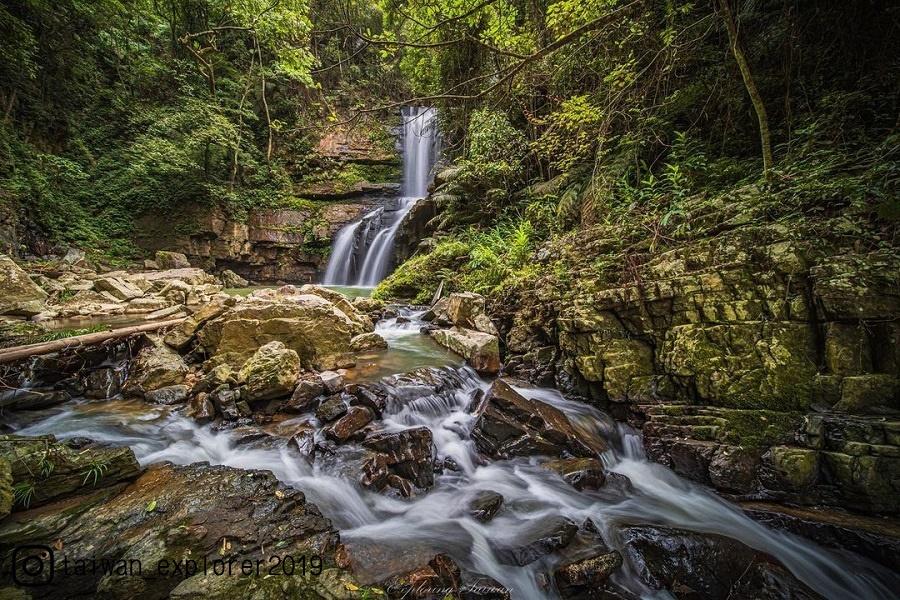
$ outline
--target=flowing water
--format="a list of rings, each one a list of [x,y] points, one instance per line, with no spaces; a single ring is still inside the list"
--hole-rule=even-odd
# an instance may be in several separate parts
[[[401,359],[397,359],[396,370],[439,364],[429,375],[441,383],[431,390],[409,377],[393,375],[383,380],[391,392],[380,426],[388,431],[423,425],[432,431],[439,461],[450,457],[458,467],[436,476],[434,489],[413,499],[403,500],[367,491],[356,483],[361,450],[353,444],[339,446],[336,455],[317,458],[311,466],[286,443],[290,432],[303,425],[320,426],[312,416],[302,416],[266,426],[275,438],[243,442],[241,430],[221,431],[197,424],[169,408],[118,399],[99,401],[78,400],[48,411],[23,414],[12,426],[24,435],[52,433],[62,438],[81,436],[133,448],[142,465],[165,460],[180,464],[202,461],[241,468],[270,470],[282,481],[303,490],[336,525],[353,556],[369,557],[359,566],[359,578],[385,579],[406,555],[413,555],[406,568],[414,568],[438,551],[450,554],[463,568],[495,578],[518,599],[553,598],[556,591],[541,585],[540,573],[552,567],[552,555],[521,568],[502,563],[497,549],[519,543],[533,525],[562,516],[581,524],[590,519],[608,546],[626,551],[620,534],[626,525],[653,524],[727,536],[775,557],[802,581],[827,598],[891,598],[891,573],[855,555],[826,550],[798,537],[766,528],[700,486],[685,481],[666,468],[645,460],[638,434],[590,406],[565,399],[556,390],[520,387],[519,393],[559,407],[581,431],[608,439],[611,449],[601,456],[608,470],[629,477],[632,488],[580,492],[530,458],[484,462],[470,437],[475,418],[469,411],[473,396],[490,385],[456,359],[441,356],[418,331],[417,312],[405,311],[399,318],[380,323],[378,329]],[[494,519],[485,524],[468,517],[467,504],[478,493],[487,489],[504,495],[503,507]],[[627,561],[612,580],[645,598],[671,597],[646,588],[637,576],[638,566]]]
[[[436,159],[438,141],[435,109],[424,107],[403,108],[403,126],[402,141],[403,177],[400,196],[377,208],[358,221],[345,227],[336,235],[328,265],[322,280],[324,284],[339,285],[374,286],[386,276],[392,264],[394,243],[397,232],[403,220],[417,201],[426,195],[432,168]]]

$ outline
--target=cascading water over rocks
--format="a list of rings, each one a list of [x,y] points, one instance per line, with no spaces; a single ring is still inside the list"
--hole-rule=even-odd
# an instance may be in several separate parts
[[[386,276],[392,264],[395,236],[403,220],[417,201],[426,195],[439,145],[435,108],[426,107],[412,107],[403,109],[403,178],[400,196],[377,208],[358,221],[343,228],[337,235],[323,280],[324,284],[341,285],[374,286]]]

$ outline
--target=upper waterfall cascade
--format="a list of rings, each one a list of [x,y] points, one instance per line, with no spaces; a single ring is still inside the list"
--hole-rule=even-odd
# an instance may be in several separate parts
[[[402,145],[403,177],[400,196],[368,213],[359,220],[341,229],[336,236],[331,255],[323,280],[324,284],[341,285],[374,286],[387,275],[392,265],[394,256],[394,244],[397,232],[404,219],[417,201],[425,196],[431,179],[431,171],[437,156],[439,142],[435,109],[428,107],[410,107],[403,109]]]

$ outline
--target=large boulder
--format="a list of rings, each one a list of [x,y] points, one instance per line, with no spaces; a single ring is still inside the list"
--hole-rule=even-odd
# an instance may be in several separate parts
[[[434,460],[435,454],[432,433],[427,427],[416,427],[397,432],[381,432],[369,435],[363,442],[363,446],[372,453],[367,459],[363,467],[363,477],[361,482],[364,486],[381,491],[389,487],[395,489],[402,497],[410,497],[416,489],[428,489],[434,484]]]
[[[251,355],[260,347],[272,341],[279,341],[298,354],[304,367],[317,370],[332,368],[345,361],[345,355],[349,352],[351,340],[357,327],[349,317],[331,302],[317,295],[300,294],[268,298],[247,298],[218,317],[205,323],[197,333],[199,343],[209,355],[230,354],[232,361],[239,363]]]
[[[297,384],[300,372],[300,359],[297,353],[293,350],[286,348],[282,342],[272,341],[259,348],[250,359],[245,362],[238,374],[239,380],[245,384],[246,400],[253,401],[271,399],[290,395],[293,391]]]
[[[353,322],[354,326],[354,334],[357,335],[372,331],[373,324],[370,318],[356,306],[347,297],[340,293],[323,287],[310,284],[305,284],[299,290],[301,294],[310,294],[319,296],[327,300],[333,304]]]
[[[388,344],[384,338],[375,332],[370,332],[355,336],[351,341],[350,348],[352,352],[367,352],[377,350],[383,350],[388,348]]]
[[[47,298],[47,293],[33,281],[29,277],[10,257],[4,254],[0,254],[0,289],[3,293],[0,299],[0,314],[27,316],[32,316],[42,311]]]
[[[560,410],[544,402],[526,398],[517,392],[504,380],[498,379],[493,384],[479,410],[477,419],[472,435],[478,449],[482,452],[496,458],[508,458],[514,456],[542,455],[558,457],[568,454],[580,457],[593,458],[607,449],[604,441],[576,428]]]
[[[119,301],[125,302],[140,297],[144,295],[144,291],[130,282],[118,277],[102,277],[94,280],[94,289],[102,294],[108,294]]]
[[[57,578],[34,597],[63,598],[176,598],[180,600],[207,598],[343,598],[353,582],[332,566],[340,536],[315,505],[308,503],[302,492],[278,482],[271,472],[198,464],[180,467],[165,463],[152,467],[130,486],[92,494],[10,516],[0,524],[0,537],[4,542],[0,557],[6,565],[12,548],[24,544],[54,545]],[[71,570],[76,560],[88,557],[105,557],[143,567],[103,573]],[[59,576],[63,559],[68,561],[70,572],[66,577]],[[291,556],[296,562],[294,568],[274,558]],[[9,574],[0,575],[0,587],[9,580]],[[306,568],[301,572],[301,559]]]
[[[224,288],[244,288],[249,286],[249,282],[247,280],[231,270],[226,269],[220,275]]]
[[[481,374],[494,374],[500,371],[500,362],[499,339],[496,335],[490,334],[470,329],[466,329],[455,326],[449,329],[436,329],[429,332],[431,336],[436,342],[463,356],[472,367]]]
[[[199,328],[208,321],[221,315],[230,307],[236,305],[236,299],[219,297],[202,306],[189,317],[172,329],[164,338],[166,344],[178,350],[184,350],[190,343]]]
[[[759,552],[736,540],[722,536],[654,526],[637,526],[624,528],[621,533],[622,551],[639,578],[652,589],[673,591],[683,598],[735,599],[748,600],[761,597],[794,598],[801,600],[812,600],[820,597],[794,577],[769,556]],[[760,594],[765,589],[773,594]]]
[[[134,395],[142,395],[147,392],[164,387],[182,384],[189,369],[180,355],[155,337],[149,337],[145,347],[141,349],[130,365],[126,391]]]
[[[191,266],[189,261],[185,255],[177,252],[163,251],[157,251],[155,257],[154,261],[160,269],[173,269],[190,268]]]
[[[126,447],[105,447],[79,438],[60,443],[51,435],[34,437],[14,435],[0,435],[0,461],[9,464],[12,483],[18,492],[13,510],[21,510],[46,504],[55,500],[109,486],[136,478],[140,474],[141,469],[132,450]]]

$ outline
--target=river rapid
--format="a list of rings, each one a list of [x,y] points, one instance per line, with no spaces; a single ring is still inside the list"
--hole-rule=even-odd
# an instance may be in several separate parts
[[[827,598],[888,598],[893,574],[856,555],[824,549],[804,539],[768,528],[750,519],[735,506],[644,457],[640,434],[586,404],[566,399],[556,390],[519,385],[514,389],[528,398],[535,398],[561,409],[579,430],[605,439],[611,448],[600,457],[608,471],[626,476],[631,485],[606,486],[596,491],[579,491],[531,458],[489,461],[480,456],[470,435],[476,418],[469,410],[474,395],[487,390],[491,384],[419,332],[417,313],[405,308],[398,317],[380,322],[376,330],[388,341],[389,349],[366,357],[346,377],[361,381],[381,379],[391,393],[379,427],[390,432],[423,425],[432,431],[438,461],[454,466],[436,475],[433,489],[409,500],[367,491],[356,482],[354,467],[362,451],[354,444],[339,446],[336,453],[307,463],[280,433],[302,426],[321,427],[314,417],[306,415],[279,420],[265,427],[272,436],[251,435],[242,428],[223,430],[198,425],[175,409],[117,398],[98,400],[77,399],[53,409],[18,415],[10,425],[23,435],[54,434],[60,438],[82,437],[132,448],[142,465],[165,461],[182,464],[205,462],[239,468],[271,470],[278,479],[303,491],[341,531],[341,539],[361,561],[354,566],[361,581],[375,582],[402,568],[413,569],[438,551],[451,555],[464,569],[489,576],[509,589],[513,598],[534,599],[558,597],[545,575],[561,557],[551,554],[524,566],[505,564],[501,549],[524,541],[540,524],[564,517],[593,531],[606,545],[623,553],[625,565],[613,575],[613,582],[637,596],[648,598],[672,597],[642,584],[640,561],[631,559],[623,532],[632,525],[656,525],[727,536],[774,557],[802,582]],[[503,507],[492,521],[482,523],[469,515],[467,507],[473,498],[487,490],[503,495]],[[418,368],[431,369],[428,380],[441,382],[438,387],[424,388],[415,378],[397,375]],[[573,553],[592,544],[581,532]]]

